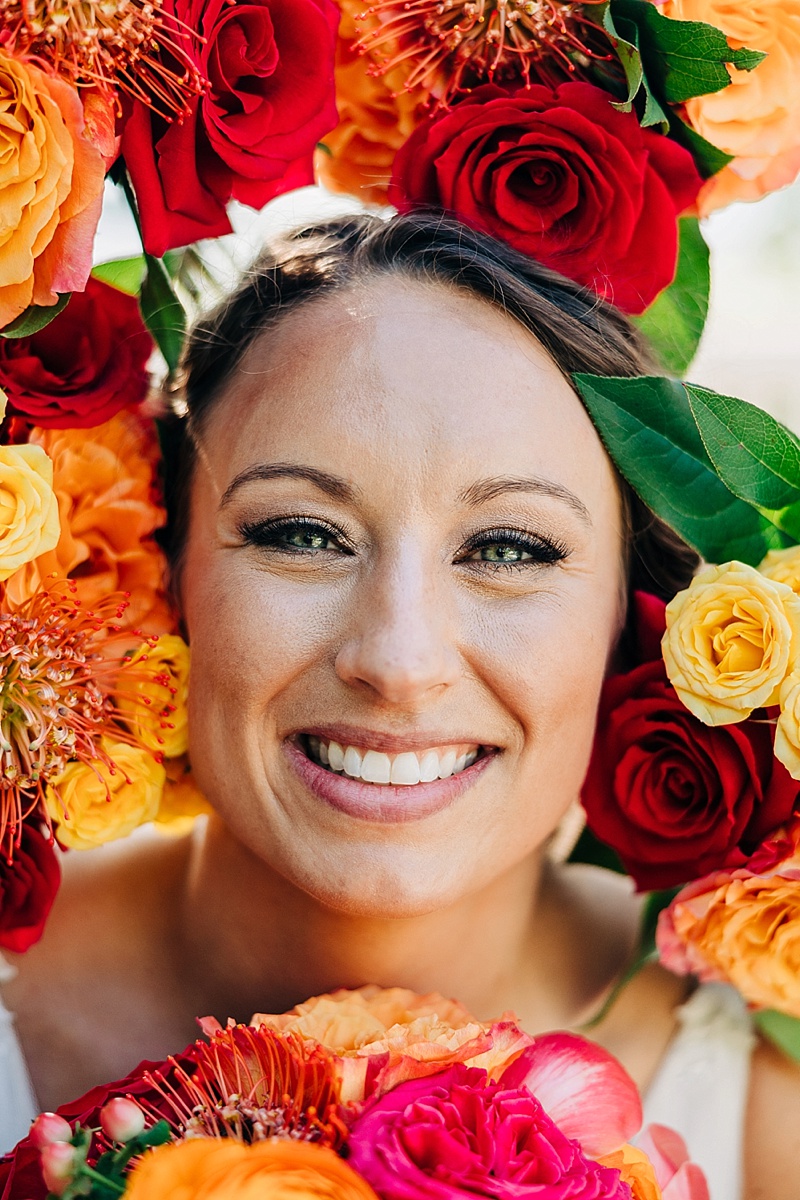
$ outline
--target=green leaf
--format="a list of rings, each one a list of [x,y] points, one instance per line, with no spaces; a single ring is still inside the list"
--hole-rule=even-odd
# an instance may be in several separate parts
[[[649,341],[665,370],[678,376],[683,375],[696,353],[707,317],[710,285],[709,253],[697,219],[685,217],[679,220],[679,251],[675,278],[672,284],[662,292],[643,314],[632,319]]]
[[[800,1020],[778,1011],[769,1009],[758,1011],[753,1014],[754,1023],[762,1034],[789,1057],[794,1060],[800,1062]]]
[[[71,293],[59,294],[58,302],[51,306],[43,306],[31,305],[12,322],[0,331],[0,336],[11,339],[17,339],[31,336],[46,327],[67,305],[71,297]]]
[[[162,260],[145,253],[146,272],[140,295],[140,305],[144,321],[152,334],[171,372],[177,369],[186,328],[186,314],[173,289],[169,274]]]
[[[639,122],[646,127],[660,124],[666,132],[669,122],[669,117],[652,93],[644,76],[641,57],[639,50],[639,35],[637,25],[620,14],[615,16],[610,4],[604,13],[603,24],[612,39],[626,77],[628,92],[625,100],[612,105],[622,111],[630,111],[637,95],[643,90],[645,98],[643,111]]]
[[[615,852],[598,838],[588,827],[585,825],[567,860],[572,863],[582,863],[601,867],[623,875],[628,874]]]
[[[733,160],[733,156],[719,149],[671,112],[669,132],[672,138],[687,149],[692,155],[699,173],[705,179],[712,177]]]
[[[646,505],[710,562],[722,562],[735,558],[756,566],[770,549],[783,548],[794,541],[767,514],[733,493],[719,475],[698,429],[685,386],[676,380],[663,377],[616,378],[577,374],[572,378],[613,461]]]
[[[92,271],[93,276],[110,285],[130,295],[138,295],[143,281],[146,269],[144,255],[137,256],[110,261],[95,266]]]

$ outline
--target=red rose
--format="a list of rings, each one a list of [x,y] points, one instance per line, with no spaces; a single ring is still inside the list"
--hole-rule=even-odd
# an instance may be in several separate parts
[[[660,657],[607,680],[601,699],[594,745],[582,797],[590,829],[615,850],[640,889],[667,888],[687,882],[720,867],[741,865],[763,838],[790,817],[798,802],[798,785],[773,755],[771,725],[753,718],[734,725],[710,727],[697,720],[676,696]],[[639,645],[658,645],[647,625],[657,616],[663,632],[663,604],[652,597],[639,598]]]
[[[538,85],[509,92],[494,85],[480,86],[449,110],[434,115],[415,130],[396,156],[389,198],[402,212],[423,205],[443,208],[471,226],[494,235],[551,268],[588,287],[627,312],[640,313],[674,277],[677,257],[677,216],[695,200],[701,181],[689,152],[662,134],[641,128],[635,114],[616,111],[607,92],[587,83],[570,82],[553,89]]]
[[[138,101],[134,105],[123,130],[122,151],[138,198],[146,250],[159,256],[171,248],[231,231],[225,207],[232,198],[257,208],[284,191],[313,182],[313,154],[317,141],[336,125],[333,66],[340,10],[332,0],[194,0],[170,0],[175,17],[191,29],[200,30],[206,41],[196,47],[197,62],[211,84],[208,93],[194,102],[189,116],[170,125]]]
[[[60,869],[55,850],[46,837],[37,828],[23,823],[19,847],[14,847],[12,863],[7,862],[4,851],[0,853],[0,948],[16,953],[23,953],[40,938],[60,883]]]
[[[154,345],[141,319],[136,299],[92,277],[84,292],[75,292],[65,309],[45,328],[28,338],[0,339],[0,386],[9,394],[9,412],[21,415],[42,428],[83,428],[102,424],[123,408],[135,405],[144,400],[148,385],[146,366]]]

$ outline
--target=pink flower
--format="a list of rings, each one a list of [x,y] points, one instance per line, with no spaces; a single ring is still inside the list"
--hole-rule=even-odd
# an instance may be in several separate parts
[[[408,1081],[369,1104],[352,1127],[349,1162],[385,1200],[453,1200],[480,1195],[500,1198],[524,1196],[541,1200],[630,1200],[631,1192],[616,1169],[604,1167],[584,1155],[578,1143],[565,1135],[527,1088],[488,1083],[485,1071],[457,1064],[436,1076]]]
[[[679,1134],[666,1126],[654,1124],[648,1126],[637,1140],[638,1147],[647,1154],[655,1170],[656,1178],[661,1189],[663,1200],[710,1200],[708,1185],[702,1170],[694,1163],[690,1162],[686,1145]]]

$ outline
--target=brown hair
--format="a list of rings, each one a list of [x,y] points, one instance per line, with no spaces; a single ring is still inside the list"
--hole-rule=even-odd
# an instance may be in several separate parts
[[[505,311],[533,334],[568,378],[574,371],[613,376],[633,376],[653,372],[653,363],[640,335],[624,315],[582,287],[549,270],[488,235],[481,234],[439,214],[416,212],[387,219],[367,214],[342,217],[304,228],[269,247],[257,260],[237,289],[192,328],[183,353],[180,389],[176,395],[175,418],[163,428],[166,470],[165,489],[169,521],[165,540],[173,575],[177,579],[187,531],[190,487],[202,423],[221,396],[249,346],[287,314],[317,298],[371,278],[393,274],[463,290]],[[645,507],[624,480],[619,481],[629,530],[628,585],[669,598],[688,583],[698,564],[698,556]]]

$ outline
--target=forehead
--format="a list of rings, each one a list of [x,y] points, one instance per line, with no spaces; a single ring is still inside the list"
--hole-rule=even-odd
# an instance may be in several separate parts
[[[206,429],[206,446],[231,477],[257,459],[309,461],[347,475],[373,467],[384,473],[389,464],[409,483],[444,484],[443,471],[495,473],[542,471],[571,487],[611,478],[612,472],[591,421],[564,375],[533,335],[494,306],[468,294],[436,284],[385,277],[317,299],[287,315],[258,338],[248,350],[211,414]]]

